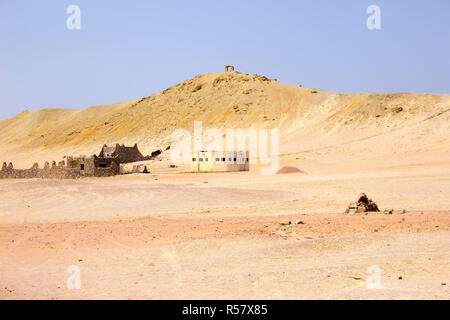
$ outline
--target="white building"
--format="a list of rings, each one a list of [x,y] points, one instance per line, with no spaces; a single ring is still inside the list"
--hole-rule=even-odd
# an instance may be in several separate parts
[[[249,171],[249,151],[191,151],[191,172],[222,172],[245,171]]]

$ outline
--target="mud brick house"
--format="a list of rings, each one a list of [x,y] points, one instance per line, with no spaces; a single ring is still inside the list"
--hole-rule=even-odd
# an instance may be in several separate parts
[[[96,176],[98,177],[115,175],[120,174],[120,164],[123,164],[141,161],[150,160],[161,153],[160,149],[152,153],[152,155],[144,156],[142,154],[139,150],[137,144],[131,147],[117,144],[111,148],[105,144],[102,148],[99,154],[88,157],[83,156],[74,158],[70,156],[66,156],[68,169],[75,169],[79,170],[81,175],[88,176]]]
[[[106,145],[103,146],[101,151],[98,156],[98,159],[102,158],[103,159],[115,159],[119,161],[119,163],[128,163],[140,161],[148,160],[152,159],[152,156],[143,156],[139,150],[137,144],[132,147],[127,147],[124,145],[117,144],[113,147],[109,147]]]

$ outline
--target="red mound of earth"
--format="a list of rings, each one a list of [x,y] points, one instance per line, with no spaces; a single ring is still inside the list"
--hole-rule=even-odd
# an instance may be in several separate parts
[[[303,173],[303,171],[295,167],[290,166],[286,166],[281,168],[277,171],[277,174],[281,174],[294,173]]]

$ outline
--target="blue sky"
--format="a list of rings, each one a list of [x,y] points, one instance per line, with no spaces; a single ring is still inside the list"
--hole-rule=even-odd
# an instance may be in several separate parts
[[[144,97],[199,74],[222,71],[225,64],[233,64],[240,72],[261,74],[288,83],[339,92],[415,92],[450,93],[450,0],[398,0],[380,1],[350,0],[270,1],[260,0],[218,1],[108,1],[96,0],[46,1],[0,0],[0,118],[10,117],[22,111],[50,107],[63,107],[80,109],[93,105],[117,102]],[[72,3],[81,8],[81,30],[70,30],[66,28],[67,8]],[[367,30],[367,7],[374,4],[381,8],[381,30]]]

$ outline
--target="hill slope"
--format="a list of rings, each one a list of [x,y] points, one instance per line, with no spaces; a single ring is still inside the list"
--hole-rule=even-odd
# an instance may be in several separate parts
[[[90,154],[98,151],[103,144],[121,143],[130,144],[138,143],[141,150],[145,153],[171,145],[170,135],[175,129],[184,128],[192,131],[193,121],[202,121],[204,127],[214,127],[222,130],[236,128],[278,128],[280,132],[280,151],[283,163],[319,159],[325,161],[338,161],[352,159],[376,159],[383,161],[388,158],[412,161],[450,161],[449,123],[450,95],[416,94],[401,93],[393,94],[340,94],[285,84],[260,76],[230,72],[200,75],[151,96],[136,100],[108,105],[95,106],[79,111],[68,109],[44,109],[36,111],[25,111],[12,118],[0,121],[0,148],[3,152],[0,161],[13,161],[16,166],[28,167],[35,161],[56,160],[67,154]]]

